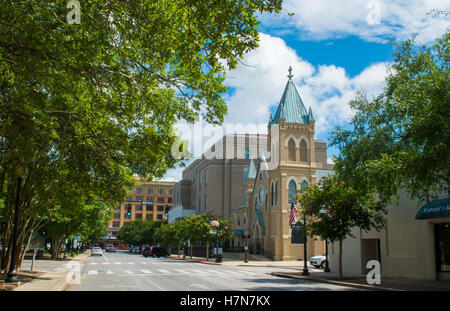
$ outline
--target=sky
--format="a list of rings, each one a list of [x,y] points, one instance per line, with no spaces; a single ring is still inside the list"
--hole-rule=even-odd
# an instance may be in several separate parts
[[[357,91],[364,91],[371,98],[381,93],[393,59],[392,53],[393,49],[392,40],[401,41],[416,35],[416,42],[420,44],[430,43],[450,28],[450,16],[437,13],[450,10],[450,0],[284,0],[281,14],[263,14],[259,16],[259,47],[247,54],[237,68],[227,73],[225,83],[230,89],[223,97],[228,106],[228,112],[224,124],[250,124],[262,125],[256,128],[266,132],[270,112],[274,114],[280,100],[287,81],[288,69],[292,65],[293,80],[306,108],[311,107],[316,121],[316,138],[329,142],[330,131],[337,126],[348,127],[353,113],[347,104],[354,98]],[[207,138],[205,143],[194,152],[194,156],[201,155],[201,149],[210,147],[213,142],[222,136],[221,130],[217,130]],[[177,167],[168,171],[162,180],[180,181],[183,168]],[[339,152],[335,147],[328,147],[328,162],[332,164],[332,156]],[[190,139],[194,140],[198,138],[200,132],[191,130]],[[198,123],[196,129],[208,126],[204,123]],[[178,135],[187,135],[182,129]]]

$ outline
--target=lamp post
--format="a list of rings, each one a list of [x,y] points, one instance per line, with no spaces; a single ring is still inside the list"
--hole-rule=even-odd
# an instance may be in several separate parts
[[[14,218],[13,238],[12,241],[12,251],[10,265],[8,273],[5,282],[11,283],[14,282],[18,282],[19,280],[17,276],[16,266],[17,256],[17,240],[18,232],[19,212],[20,194],[21,186],[23,178],[23,172],[21,168],[16,169],[17,184],[16,199],[15,203]]]
[[[303,270],[302,275],[309,275],[307,264],[307,243],[306,226],[306,213],[304,216],[303,232],[304,231],[303,235],[304,243],[304,266]]]
[[[330,272],[328,258],[328,244],[327,239],[325,239],[326,249],[326,260],[325,265],[324,272]]]
[[[212,227],[216,227],[216,258],[215,262],[217,263],[221,263],[222,261],[222,254],[219,254],[219,222],[215,220],[211,221],[211,223]]]
[[[244,263],[248,263],[248,239],[249,235],[245,232],[244,235],[244,246],[245,254]],[[246,213],[244,213],[244,219],[246,219]]]

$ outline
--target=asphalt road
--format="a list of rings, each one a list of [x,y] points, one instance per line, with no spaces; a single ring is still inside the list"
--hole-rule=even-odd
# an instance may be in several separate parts
[[[351,288],[328,284],[276,277],[268,274],[273,271],[284,271],[293,270],[292,268],[270,267],[246,267],[238,266],[234,267],[205,264],[167,258],[146,258],[139,254],[121,253],[123,252],[109,253],[104,252],[103,256],[90,257],[90,262],[83,264],[79,267],[81,275],[80,283],[75,287],[75,291],[234,291],[238,290],[265,291],[277,290],[282,291],[347,290],[356,290]]]

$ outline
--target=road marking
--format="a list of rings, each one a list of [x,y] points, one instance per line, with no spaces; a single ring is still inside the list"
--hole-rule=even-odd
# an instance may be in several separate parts
[[[185,270],[177,269],[173,270],[183,274],[190,274],[190,272]]]
[[[147,264],[147,262],[143,261],[141,261],[141,264]]]
[[[96,264],[98,263],[94,262],[89,263],[92,265],[98,265]]]
[[[97,275],[98,273],[98,271],[96,270],[90,270],[89,272],[88,270],[88,275]]]
[[[239,272],[242,273],[254,276],[257,275],[261,274],[256,272],[251,272],[242,270],[242,271]]]
[[[146,274],[153,273],[151,271],[143,269],[144,270],[139,270]]]
[[[105,260],[107,265],[108,263],[109,265],[109,262],[106,257],[107,256],[102,256]]]
[[[128,274],[132,274],[132,272],[128,270],[125,270],[124,273]]]
[[[120,262],[116,262],[113,264],[119,265],[123,263]]]
[[[109,275],[114,273],[110,270],[109,269],[106,273],[106,274],[110,274]]]
[[[171,273],[167,270],[163,269],[157,269],[158,272],[165,273]]]
[[[223,272],[227,274],[238,275],[241,273],[239,272],[228,270],[224,270]]]
[[[128,264],[133,265],[136,263],[134,262],[128,262]]]
[[[108,262],[104,262],[103,265],[110,265],[110,263]]]

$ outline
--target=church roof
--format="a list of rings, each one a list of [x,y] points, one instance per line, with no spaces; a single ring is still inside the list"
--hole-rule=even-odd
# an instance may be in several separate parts
[[[310,107],[309,114],[302,101],[292,80],[291,81],[292,76],[291,72],[292,68],[290,67],[288,77],[289,79],[284,90],[283,94],[275,114],[274,117],[270,116],[269,124],[277,124],[279,119],[282,118],[288,123],[307,124],[309,123],[309,120],[314,120],[311,109]]]

